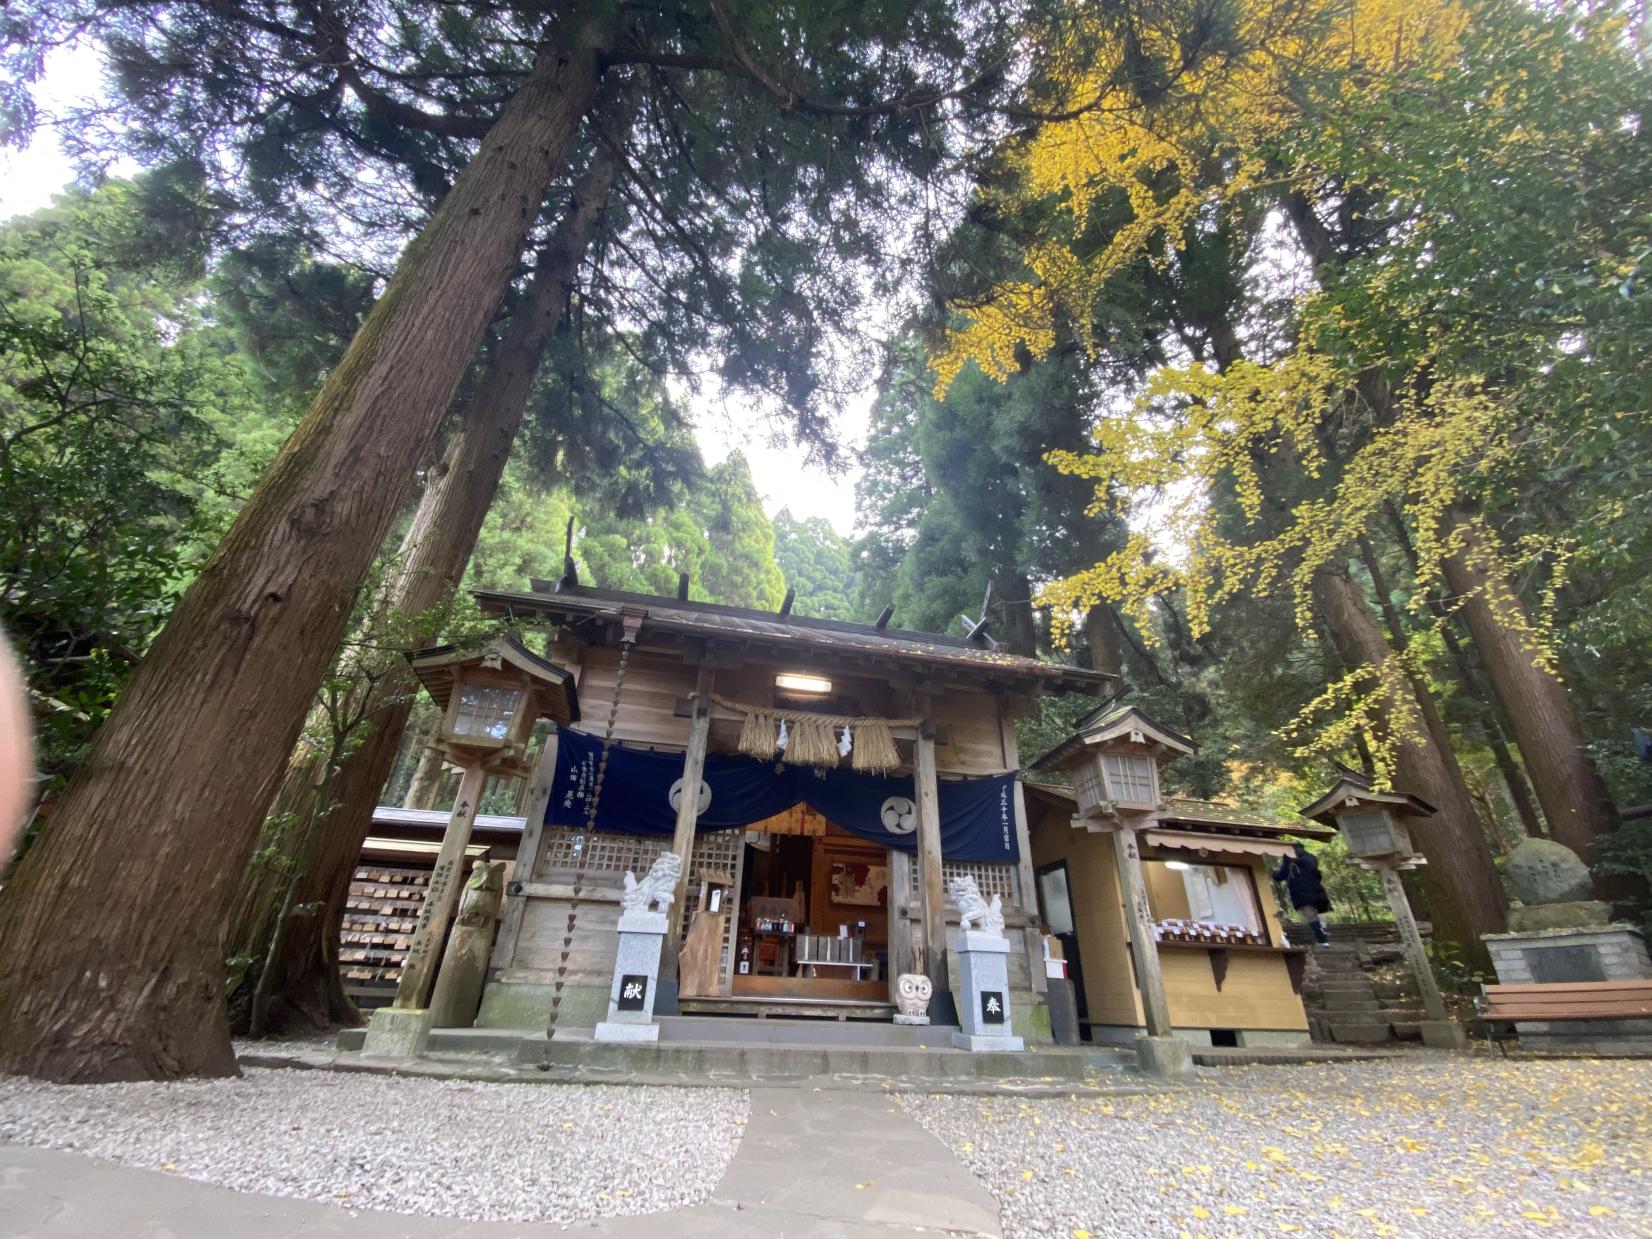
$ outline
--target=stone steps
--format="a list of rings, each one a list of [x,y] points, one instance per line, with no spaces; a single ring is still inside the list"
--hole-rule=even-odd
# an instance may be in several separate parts
[[[920,1047],[878,1047],[819,1044],[771,1044],[666,1041],[650,1044],[597,1042],[570,1029],[549,1042],[540,1037],[521,1042],[516,1062],[591,1081],[640,1074],[728,1083],[796,1081],[827,1076],[884,1079],[917,1083],[964,1084],[986,1081],[1058,1081],[1126,1084],[1135,1078],[1133,1053],[1103,1048],[1031,1050],[1019,1053],[962,1051],[950,1048],[950,1028],[947,1041]]]
[[[1366,1021],[1345,1021],[1329,1020],[1327,1025],[1330,1041],[1343,1044],[1379,1044],[1392,1040],[1393,1032],[1388,1022]]]
[[[956,1025],[909,1026],[865,1021],[828,1021],[804,1018],[757,1018],[733,1016],[680,1015],[656,1017],[662,1042],[712,1042],[730,1044],[809,1045],[829,1044],[871,1048],[916,1048],[928,1045],[950,1045],[950,1034],[958,1029]]]
[[[1354,944],[1334,944],[1312,951],[1302,993],[1309,1018],[1311,1034],[1316,1041],[1352,1045],[1377,1045],[1392,1041],[1395,1036],[1383,1004],[1363,966],[1360,949]]]

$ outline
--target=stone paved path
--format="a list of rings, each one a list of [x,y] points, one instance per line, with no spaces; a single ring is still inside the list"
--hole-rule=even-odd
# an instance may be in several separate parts
[[[739,1150],[710,1202],[667,1214],[608,1219],[563,1230],[547,1224],[486,1223],[415,1217],[233,1192],[158,1172],[123,1168],[68,1152],[0,1145],[0,1234],[21,1239],[330,1239],[545,1239],[552,1235],[611,1236],[615,1239],[688,1239],[717,1235],[888,1239],[927,1234],[1000,1235],[997,1203],[944,1147],[902,1112],[892,1096],[804,1088],[752,1090],[750,1120]]]

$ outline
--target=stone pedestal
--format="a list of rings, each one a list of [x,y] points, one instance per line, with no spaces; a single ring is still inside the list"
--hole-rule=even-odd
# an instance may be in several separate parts
[[[360,1053],[364,1056],[383,1058],[410,1058],[422,1055],[426,1047],[432,1026],[432,1012],[426,1008],[408,1008],[384,1007],[372,1012]]]
[[[1448,1050],[1466,1050],[1468,1042],[1465,1029],[1453,1020],[1422,1020],[1418,1025],[1421,1040],[1427,1047]]]
[[[1608,925],[1488,935],[1483,938],[1502,984],[1533,984],[1652,979],[1652,964],[1642,932],[1631,924],[1617,923]],[[1599,1021],[1522,1022],[1515,1026],[1524,1046],[1589,1051],[1643,1051],[1652,1049],[1652,1030],[1646,1021]]]
[[[593,1036],[597,1041],[657,1042],[660,1028],[653,1021],[663,943],[668,927],[668,916],[662,912],[634,910],[622,914],[619,921],[615,973],[611,988],[606,1020],[596,1025]]]
[[[1012,1033],[1007,961],[1011,945],[1000,934],[975,930],[961,930],[954,939],[959,975],[958,1012],[960,1031],[952,1035],[953,1047],[975,1051],[1020,1051],[1024,1049],[1023,1040]]]
[[[1196,1068],[1187,1042],[1176,1036],[1139,1036],[1134,1041],[1138,1070],[1145,1074],[1171,1081],[1192,1082],[1196,1077]]]

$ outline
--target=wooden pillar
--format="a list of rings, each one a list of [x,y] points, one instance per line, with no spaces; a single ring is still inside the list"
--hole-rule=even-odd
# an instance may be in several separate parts
[[[685,758],[672,849],[682,862],[677,884],[673,911],[680,919],[686,914],[685,895],[690,878],[698,811],[699,790],[702,780],[708,741],[711,710],[710,694],[713,684],[713,669],[702,665],[698,671],[691,727]]]
[[[1115,857],[1147,1032],[1152,1037],[1167,1037],[1172,1035],[1168,1004],[1153,927],[1154,921],[1149,904],[1138,843],[1138,831],[1150,827],[1152,818],[1138,826],[1134,824],[1122,825],[1112,831]]]
[[[1429,962],[1423,942],[1412,912],[1407,894],[1396,869],[1384,865],[1379,870],[1382,885],[1391,907],[1402,948],[1418,985],[1428,1020],[1444,1022],[1448,1017]]]
[[[1023,934],[1031,987],[1035,994],[1046,994],[1048,987],[1043,960],[1043,945],[1038,923],[1038,898],[1023,785],[1017,776],[1012,792],[1016,842],[1019,857],[1016,870],[1017,888],[1021,909],[1028,915],[1029,923]],[[1001,748],[1006,769],[1019,772],[1018,744],[1012,720],[1005,714],[1001,698],[999,703],[1000,717]]]
[[[456,904],[464,862],[478,806],[489,774],[483,765],[477,764],[465,768],[457,796],[441,845],[413,939],[403,965],[393,1006],[402,1009],[425,1008],[434,978],[439,952]]]
[[[553,725],[543,748],[523,804],[524,826],[511,882],[507,888],[505,909],[489,966],[490,980],[513,966],[528,898],[523,888],[536,881],[537,868],[544,844],[546,812],[554,778],[559,746],[559,734]]]
[[[895,1000],[899,974],[912,971],[912,945],[911,923],[907,915],[911,900],[913,858],[901,849],[892,848],[888,850],[889,864],[889,896],[887,902],[890,1000]]]
[[[946,921],[934,724],[928,716],[928,698],[921,698],[921,721],[914,747],[914,784],[918,820],[917,843],[924,944],[925,971],[938,994],[950,991],[947,957]]]

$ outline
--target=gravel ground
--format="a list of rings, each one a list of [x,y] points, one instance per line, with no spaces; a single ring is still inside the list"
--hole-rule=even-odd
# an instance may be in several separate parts
[[[1006,1237],[1237,1235],[1455,1236],[1463,1233],[1615,1236],[1652,1235],[1652,1062],[1594,1060],[1492,1062],[1419,1057],[1411,1060],[1308,1066],[1229,1068],[1204,1073],[1207,1087],[1131,1097],[1029,1100],[931,1095],[903,1095],[904,1109],[950,1147],[1000,1202]]]
[[[699,1203],[713,1191],[733,1156],[749,1112],[749,1095],[740,1090],[469,1083],[326,1073],[249,1069],[241,1079],[64,1087],[0,1076],[0,1141],[73,1150],[135,1167],[157,1169],[238,1190],[323,1201],[343,1206],[480,1220],[569,1222],[599,1216],[649,1213]]]

